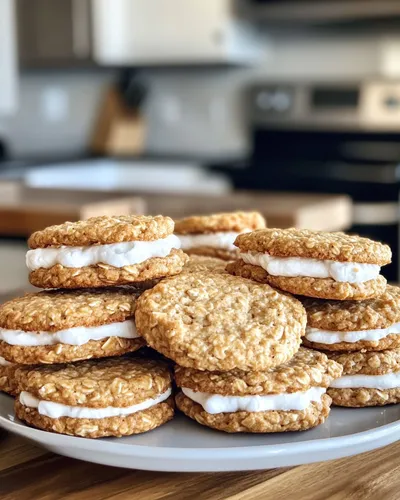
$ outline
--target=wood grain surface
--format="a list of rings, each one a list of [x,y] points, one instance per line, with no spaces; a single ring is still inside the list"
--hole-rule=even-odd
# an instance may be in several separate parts
[[[161,473],[122,469],[93,464],[58,456],[36,447],[19,437],[0,431],[0,500],[102,500],[109,499],[122,500],[126,499],[155,500],[285,500],[339,500],[343,499],[360,500],[398,500],[400,496],[400,443],[354,457],[333,461],[302,466],[261,471],[225,473]]]

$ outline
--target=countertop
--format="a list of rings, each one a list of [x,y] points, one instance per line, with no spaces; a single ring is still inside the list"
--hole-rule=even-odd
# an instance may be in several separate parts
[[[87,500],[124,499],[157,500],[204,500],[208,499],[253,500],[291,500],[367,499],[398,500],[400,488],[400,442],[381,449],[345,459],[302,466],[261,471],[226,473],[163,473],[129,470],[98,465],[58,456],[37,447],[25,440],[0,430],[0,500]],[[10,296],[18,294],[27,287],[27,275],[23,258],[26,248],[24,243],[2,243],[0,245],[0,303]]]

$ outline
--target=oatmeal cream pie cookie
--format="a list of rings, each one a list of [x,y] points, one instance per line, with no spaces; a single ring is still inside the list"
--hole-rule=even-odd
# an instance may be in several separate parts
[[[304,308],[297,299],[279,292],[268,286],[227,274],[214,274],[208,272],[202,273],[183,274],[162,281],[152,289],[144,292],[138,300],[135,316],[138,331],[145,339],[150,346],[182,366],[204,370],[228,371],[236,368],[246,371],[264,370],[284,363],[290,359],[299,349],[301,338],[305,331],[306,315]]]
[[[344,234],[295,229],[265,229],[238,236],[234,244],[240,248],[240,259],[228,265],[227,269],[230,273],[255,280],[294,294],[326,299],[341,300],[362,300],[377,297],[385,291],[386,281],[380,274],[380,267],[391,262],[391,250],[387,245],[357,236]]]
[[[226,260],[231,260],[237,257],[238,250],[233,244],[237,236],[241,233],[248,232],[265,227],[265,220],[261,214],[257,212],[234,212],[230,213],[221,213],[210,215],[198,216],[194,216],[179,220],[175,222],[175,234],[180,238],[182,249],[187,253],[215,257]]]
[[[76,222],[69,222],[56,226],[52,226],[32,234],[28,241],[30,249],[27,253],[26,262],[30,271],[29,282],[40,288],[85,288],[146,282],[180,273],[188,257],[180,249],[180,240],[173,234],[174,224],[172,218],[161,216],[132,216],[102,216]]]
[[[328,386],[342,374],[342,367],[334,361],[329,360],[325,354],[319,352],[301,348],[289,362],[267,371],[243,372],[238,370],[227,372],[203,372],[188,368],[176,367],[176,383],[181,390],[176,397],[176,402],[179,409],[188,416],[203,425],[227,432],[245,432],[262,433],[306,430],[323,423],[330,410],[331,399],[326,393]]]
[[[30,294],[8,301],[0,306],[0,356],[13,363],[30,364],[58,363],[120,355],[137,350],[145,343],[136,330],[133,316],[138,295],[129,289],[116,288],[73,291],[46,291]]]
[[[400,288],[388,285],[385,292],[378,298],[361,301],[326,301],[318,299],[308,299],[302,300],[307,312],[307,323],[306,332],[303,342],[306,346],[327,351],[350,351],[363,350],[378,351],[400,347]]]
[[[330,358],[343,366],[343,376],[331,382],[328,393],[332,400],[333,404],[337,406],[356,407],[381,406],[391,404],[400,403],[400,348],[382,351],[365,351],[335,353],[331,352],[327,354]]]
[[[174,410],[171,376],[167,365],[158,361],[123,357],[100,360],[90,360],[74,364],[22,368],[17,370],[16,377],[20,394],[15,403],[15,410],[17,417],[34,427],[53,432],[90,438],[98,438],[110,436],[118,437],[141,433],[152,430],[173,418]]]
[[[10,362],[6,360],[0,356],[0,392],[4,392],[14,396],[17,392],[16,384],[15,379],[15,370],[19,365]]]

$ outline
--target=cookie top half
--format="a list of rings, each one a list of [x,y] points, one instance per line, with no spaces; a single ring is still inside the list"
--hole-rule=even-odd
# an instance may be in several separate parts
[[[349,235],[339,232],[325,232],[291,228],[289,229],[262,229],[249,233],[241,234],[236,238],[235,245],[239,247],[242,252],[252,251],[266,253],[273,256],[282,257],[297,257],[344,262],[370,263],[382,266],[391,262],[391,251],[388,245],[355,235]]]
[[[29,294],[10,300],[0,306],[0,328],[12,330],[53,332],[76,327],[94,327],[116,322],[121,322],[133,317],[138,296],[138,292],[128,288],[120,288],[76,290],[68,291],[56,290]]]
[[[212,233],[215,232],[240,232],[246,230],[253,230],[265,227],[265,219],[259,212],[232,212],[230,213],[219,213],[210,215],[194,216],[175,221],[175,233],[180,234]]]
[[[184,274],[162,281],[152,289],[147,291],[139,298],[135,315],[137,331],[145,338],[149,345],[182,366],[211,371],[225,371],[237,368],[245,371],[263,370],[286,362],[298,351],[301,337],[305,332],[306,316],[304,308],[298,300],[275,290],[268,285],[262,285],[246,279],[225,274],[198,273]]]
[[[86,220],[74,222],[65,222],[64,224],[51,226],[36,232],[31,235],[28,241],[29,248],[33,249],[40,248],[66,246],[80,246],[101,245],[133,241],[151,241],[165,238],[174,232],[174,221],[169,217],[159,215],[155,216],[122,215],[124,216],[105,216],[93,217]]]
[[[400,371],[400,348],[399,348],[380,351],[366,351],[344,352],[340,353],[330,352],[326,353],[329,358],[335,361],[343,366],[343,375],[368,375],[377,376]]]
[[[166,392],[171,386],[171,376],[167,365],[159,361],[124,357],[99,360],[90,360],[74,364],[62,365],[50,365],[35,367],[17,368],[15,376],[19,390],[28,392],[40,399],[71,406],[83,406],[93,408],[117,407],[121,408],[131,406],[156,397]]]
[[[191,389],[195,391],[223,395],[235,395],[239,396],[277,394],[285,393],[302,392],[316,386],[327,388],[333,380],[339,377],[343,371],[341,365],[329,359],[324,353],[304,348],[300,348],[290,361],[269,370],[253,372],[244,372],[240,370],[235,370],[227,372],[210,372],[175,366],[175,378],[178,386]]]
[[[314,299],[304,299],[302,302],[307,312],[307,325],[308,327],[331,331],[357,331],[379,329],[387,328],[396,323],[400,322],[400,288],[394,286],[388,285],[385,292],[377,298],[368,300],[358,301],[338,301]]]

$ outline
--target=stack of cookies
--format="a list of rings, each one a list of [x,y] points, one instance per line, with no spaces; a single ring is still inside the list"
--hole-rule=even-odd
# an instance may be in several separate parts
[[[271,287],[225,273],[195,272],[185,273],[161,282],[140,296],[136,310],[136,325],[139,333],[151,347],[176,362],[175,375],[179,391],[176,397],[177,406],[185,414],[203,425],[228,432],[248,432],[261,433],[306,430],[322,423],[329,414],[331,398],[325,394],[328,386],[341,375],[342,367],[322,353],[300,348],[301,338],[305,334],[306,316],[304,308],[298,300]]]
[[[120,357],[139,349],[145,343],[136,330],[134,314],[139,293],[137,287],[145,287],[157,280],[181,272],[189,257],[181,251],[179,239],[173,234],[174,222],[168,217],[123,216],[119,217],[101,217],[49,227],[30,236],[26,261],[30,272],[29,281],[39,288],[51,289],[11,300],[0,307],[0,388],[12,394],[21,392],[16,403],[16,416],[42,429],[88,437],[119,436],[150,430],[173,417],[172,381],[167,365],[151,360]]]
[[[292,229],[286,230],[266,229],[237,237],[236,243],[240,251],[240,259],[228,265],[227,269],[232,274],[250,278],[261,283],[268,283],[275,287],[297,295],[312,297],[301,299],[307,312],[307,326],[303,342],[306,347],[325,352],[329,358],[343,365],[343,376],[331,382],[328,393],[336,405],[354,407],[374,406],[400,402],[400,289],[387,284],[379,269],[391,261],[391,252],[389,246],[364,238],[338,233],[326,233]]]

